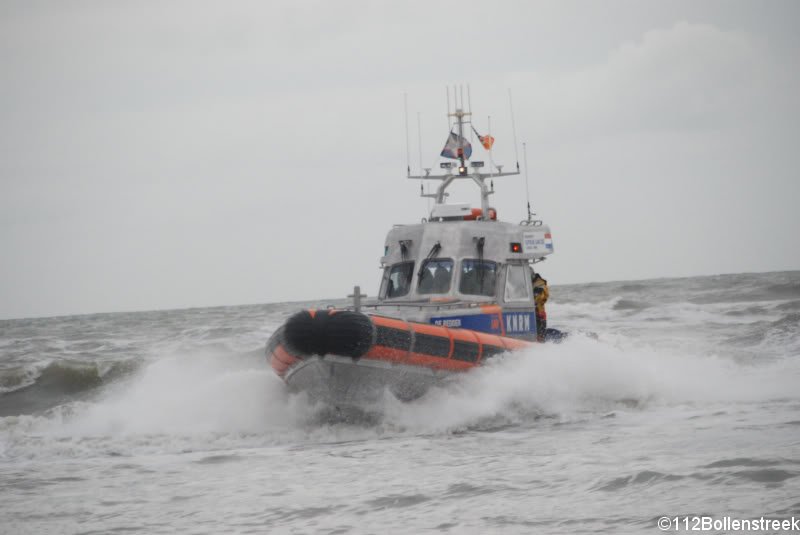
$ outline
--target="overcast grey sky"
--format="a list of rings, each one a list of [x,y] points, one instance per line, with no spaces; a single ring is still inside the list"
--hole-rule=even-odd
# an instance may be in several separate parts
[[[424,166],[433,166],[446,136],[445,85],[469,82],[477,126],[492,124],[497,160],[511,167],[515,159],[506,91],[512,89],[519,143],[527,143],[533,206],[552,227],[556,252],[541,268],[551,284],[720,273],[800,269],[800,145],[800,2],[546,2],[474,1],[442,2],[196,2],[42,2],[5,0],[0,11],[0,318],[298,300],[344,296],[357,283],[374,296],[385,234],[393,223],[414,222],[426,215],[428,201],[418,198],[418,182],[405,180],[404,92],[408,94],[412,139],[412,167],[417,168],[416,116],[421,118]],[[502,220],[525,218],[525,188],[522,178],[496,180],[495,204]],[[479,202],[474,190],[461,188],[450,200]]]

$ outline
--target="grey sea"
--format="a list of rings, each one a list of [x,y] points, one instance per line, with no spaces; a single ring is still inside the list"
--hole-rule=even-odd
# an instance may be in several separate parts
[[[0,321],[0,533],[94,533],[653,533],[711,526],[707,532],[737,532],[725,521],[800,518],[800,271],[574,285],[550,287],[549,324],[572,333],[562,345],[540,344],[525,352],[505,355],[412,403],[402,404],[387,395],[380,416],[357,424],[329,421],[300,395],[288,395],[263,355],[266,338],[293,312],[316,303],[291,303]]]

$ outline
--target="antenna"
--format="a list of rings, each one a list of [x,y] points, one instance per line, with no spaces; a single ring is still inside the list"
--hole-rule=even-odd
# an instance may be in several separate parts
[[[527,150],[526,144],[527,143],[523,142],[523,149],[524,165],[525,169],[524,170],[526,191],[527,207],[528,221],[530,221],[532,216],[530,200],[529,186],[528,173]]]
[[[407,168],[407,175],[410,176],[410,158],[409,139],[408,116],[407,93],[404,93],[404,102],[405,122],[406,144]]]
[[[471,99],[470,86],[471,85],[467,84],[467,97],[468,101],[467,106],[467,110],[471,118]],[[472,143],[474,140],[473,134],[474,130],[474,125],[470,130],[470,142]]]
[[[490,168],[490,175],[494,174],[493,168],[498,168],[498,171],[501,171],[500,167],[496,166],[496,165],[493,159],[493,144],[490,144],[488,152],[489,152]],[[488,126],[488,130],[487,135],[491,138],[492,129],[491,128],[491,117],[490,114],[487,118]]]
[[[422,173],[422,153],[421,130],[421,125],[420,112],[417,112],[418,132],[418,149],[419,161],[420,173]]]
[[[489,176],[492,177],[494,176],[495,172],[501,173],[502,169],[500,168],[503,166],[498,166],[495,162],[493,158],[493,143],[494,142],[490,141],[488,149],[489,157]],[[492,138],[492,128],[491,115],[488,115],[487,118],[488,127],[487,136],[491,140]]]
[[[511,117],[512,129],[513,133],[514,143],[516,162],[517,171],[521,170],[520,169],[518,151],[518,147],[516,133],[514,116],[512,98],[511,94],[511,90],[509,87],[508,91],[509,99],[509,105]]]
[[[432,168],[423,168],[422,146],[421,133],[421,113],[417,111],[418,141],[418,151],[420,174],[420,178],[426,178],[430,176]],[[430,213],[430,208],[431,198],[435,197],[435,195],[430,194],[429,187],[427,194],[424,188],[422,182],[420,185],[420,196],[427,199],[427,213]],[[449,110],[449,89],[448,91],[448,108]],[[448,119],[448,128],[449,126],[449,117]],[[424,177],[422,174],[424,170]]]
[[[450,97],[449,86],[446,86],[447,108],[447,118],[448,126],[447,131],[449,132],[451,129],[450,116],[451,112],[450,101]]]

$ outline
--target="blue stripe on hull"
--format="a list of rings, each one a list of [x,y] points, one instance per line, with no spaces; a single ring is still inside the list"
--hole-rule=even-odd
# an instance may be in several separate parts
[[[498,320],[498,314],[479,314],[456,316],[431,317],[430,324],[452,328],[460,328],[500,335],[501,334],[511,335],[530,334],[536,334],[536,319],[535,312],[505,312],[501,314],[502,326]]]

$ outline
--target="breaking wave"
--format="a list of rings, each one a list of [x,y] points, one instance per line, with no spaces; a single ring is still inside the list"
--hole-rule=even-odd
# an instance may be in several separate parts
[[[0,371],[0,416],[30,413],[50,408],[58,404],[90,392],[130,374],[142,363],[138,360],[132,359],[110,362],[60,360],[38,365],[18,367]]]
[[[411,428],[417,427],[429,430],[458,428],[489,419],[518,424],[532,417],[582,418],[589,414],[602,415],[615,410],[643,409],[655,405],[766,401],[778,399],[800,399],[795,386],[800,375],[797,359],[787,359],[765,365],[745,365],[720,356],[702,356],[672,353],[647,347],[631,347],[621,337],[614,341],[597,341],[588,337],[576,337],[559,345],[536,346],[526,352],[511,354],[465,375],[447,387],[432,391],[423,399],[410,405],[394,404],[389,413],[390,420]]]
[[[648,308],[653,305],[645,303],[628,299],[618,299],[611,308],[614,310],[630,310],[635,311],[642,310]]]
[[[201,451],[292,443],[338,441],[396,434],[450,433],[520,425],[535,425],[542,420],[563,422],[604,417],[616,411],[640,411],[661,405],[745,402],[800,398],[796,388],[798,377],[797,359],[786,359],[766,365],[744,365],[722,357],[675,354],[646,347],[636,347],[623,337],[600,340],[577,336],[559,345],[536,346],[525,352],[509,354],[461,376],[412,403],[401,403],[387,394],[379,418],[365,426],[318,420],[319,408],[308,403],[302,395],[289,395],[260,355],[169,356],[126,373],[125,379],[107,383],[95,397],[60,405],[40,414],[0,418],[0,455],[63,455],[128,454],[134,452]],[[67,385],[95,388],[100,371],[48,371]],[[13,429],[11,440],[2,445],[2,436]]]

